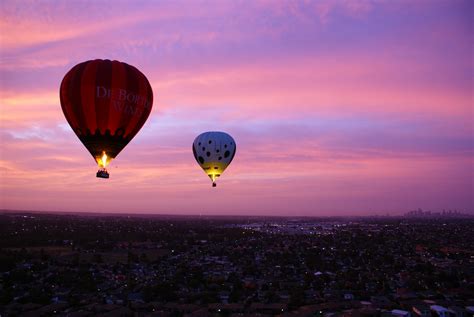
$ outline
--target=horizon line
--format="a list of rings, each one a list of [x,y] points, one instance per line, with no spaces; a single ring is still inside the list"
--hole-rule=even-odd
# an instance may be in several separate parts
[[[443,216],[442,212],[433,212],[428,216],[407,216],[408,211],[403,214],[394,214],[388,213],[364,215],[304,215],[266,215],[258,214],[254,215],[234,214],[178,214],[156,213],[141,213],[119,212],[100,212],[80,211],[76,212],[70,211],[33,210],[32,210],[0,209],[0,214],[27,214],[60,215],[96,216],[143,217],[171,217],[182,218],[186,217],[191,218],[207,218],[211,217],[230,218],[234,218],[238,217],[243,218],[328,218],[326,219],[333,218],[434,218],[437,216]],[[459,218],[474,218],[474,213],[468,213],[461,212],[453,214]]]

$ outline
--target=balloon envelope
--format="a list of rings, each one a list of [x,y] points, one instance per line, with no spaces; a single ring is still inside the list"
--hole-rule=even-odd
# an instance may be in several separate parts
[[[236,152],[236,144],[233,138],[229,134],[222,132],[205,132],[196,137],[193,143],[193,153],[197,162],[208,176],[211,178],[214,187],[216,178],[220,176],[231,162],[233,159]]]
[[[146,121],[152,109],[153,97],[152,89],[147,79],[137,68],[122,62],[96,59],[84,62],[73,67],[63,78],[60,88],[60,99],[63,112],[72,129],[100,166],[104,168],[134,137]]]

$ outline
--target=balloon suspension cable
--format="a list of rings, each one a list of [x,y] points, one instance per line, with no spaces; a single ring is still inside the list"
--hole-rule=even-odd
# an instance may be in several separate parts
[[[216,187],[216,176],[215,174],[211,174],[212,186],[212,187]]]

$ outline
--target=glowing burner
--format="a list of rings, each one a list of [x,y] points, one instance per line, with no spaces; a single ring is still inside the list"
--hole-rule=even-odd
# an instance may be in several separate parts
[[[109,178],[109,174],[106,168],[107,164],[111,161],[107,159],[109,158],[108,157],[105,152],[104,150],[102,153],[102,157],[97,157],[96,160],[99,166],[99,169],[96,175],[99,178]]]

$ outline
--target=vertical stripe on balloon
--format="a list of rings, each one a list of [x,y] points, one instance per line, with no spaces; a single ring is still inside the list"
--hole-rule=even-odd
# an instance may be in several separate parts
[[[107,87],[111,87],[112,66],[112,62],[108,60],[104,61],[94,61],[94,63],[98,63],[98,66],[95,80],[91,80],[91,83],[94,83],[93,91],[95,98],[95,107],[97,116],[96,122],[101,134],[105,134],[107,129],[109,112],[111,100],[112,99],[107,97],[107,94],[101,98],[97,98],[97,87],[104,88],[107,90]]]
[[[136,105],[134,101],[135,96],[137,96],[139,89],[140,84],[134,67],[127,67],[126,70],[127,82],[126,89],[126,93],[124,97],[124,105],[120,120],[119,127],[124,129],[123,135],[126,136],[130,134],[130,129],[129,124],[133,119],[133,113],[138,110]]]
[[[78,127],[74,129],[79,128],[83,134],[88,134],[93,133],[87,125],[83,109],[82,102],[82,98],[81,89],[69,89],[68,94],[67,92],[69,106],[68,111],[71,115],[75,117],[76,122],[78,123]],[[87,61],[78,65],[74,68],[74,72],[70,82],[70,87],[81,87],[81,83],[82,75],[86,66],[87,66]]]
[[[81,84],[80,88],[81,92],[81,99],[82,107],[87,126],[91,131],[92,135],[96,132],[97,126],[96,112],[95,95],[95,87],[90,87],[94,83],[93,79],[96,77],[98,64],[95,60],[87,63],[83,72],[81,79]]]
[[[125,129],[125,137],[133,133],[135,127],[139,126],[139,122],[143,116],[144,106],[145,97],[147,93],[147,88],[141,75],[138,70],[132,68],[134,75],[136,79],[135,82],[139,83],[137,93],[135,100],[132,101],[135,106],[136,112],[132,115],[128,124]]]
[[[73,114],[71,110],[70,111],[71,107],[70,99],[68,95],[70,90],[68,88],[70,87],[70,83],[74,74],[74,73],[70,71],[66,75],[63,79],[60,90],[60,100],[62,109],[67,121],[68,121],[75,132],[77,133],[77,129],[79,126],[79,124],[76,118]]]
[[[142,74],[137,70],[138,75],[142,78],[140,81],[142,85],[146,86],[146,92],[144,95],[146,99],[147,102],[143,104],[143,108],[142,106],[143,111],[140,117],[138,122],[135,126],[131,132],[131,135],[135,135],[143,124],[145,123],[150,113],[150,108],[152,104],[153,100],[153,92],[150,85],[148,81],[143,74]]]
[[[122,87],[126,87],[127,83],[125,64],[115,61],[113,61],[112,64],[111,78],[111,82],[110,87],[116,91]],[[115,135],[119,126],[120,119],[121,115],[120,108],[121,110],[121,104],[118,96],[117,98],[110,98],[109,114],[108,119],[108,126],[112,135]]]

